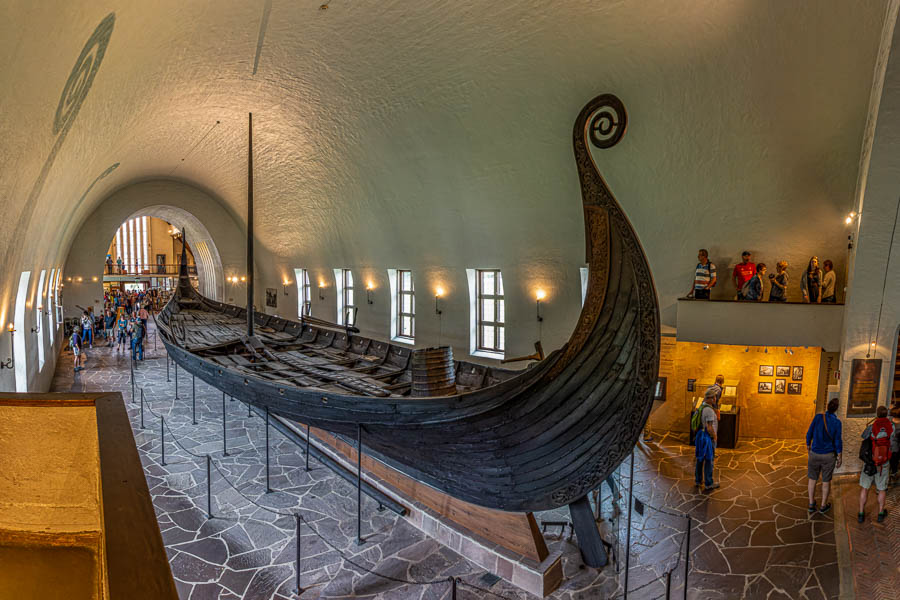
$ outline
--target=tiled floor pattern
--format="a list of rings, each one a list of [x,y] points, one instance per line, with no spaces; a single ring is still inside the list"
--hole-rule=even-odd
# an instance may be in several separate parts
[[[836,598],[838,587],[832,518],[819,515],[809,518],[805,509],[805,450],[800,443],[769,440],[744,443],[738,451],[720,450],[716,473],[724,487],[708,495],[693,488],[693,450],[670,436],[637,446],[635,466],[635,496],[646,502],[644,514],[633,513],[630,599],[665,597],[665,571],[673,570],[673,597],[682,597],[684,522],[677,514],[686,512],[694,519],[689,598]],[[248,418],[244,404],[226,400],[229,457],[222,457],[222,393],[197,380],[197,426],[192,425],[190,376],[179,372],[179,401],[173,401],[174,382],[167,383],[163,350],[154,351],[150,342],[146,361],[136,367],[135,384],[144,389],[146,405],[164,417],[179,441],[194,454],[210,453],[231,481],[253,501],[288,514],[299,506],[303,514],[340,554],[304,526],[301,541],[303,599],[338,598],[442,600],[450,597],[449,585],[411,585],[378,577],[362,570],[360,566],[400,579],[422,581],[458,576],[468,584],[490,589],[490,593],[462,585],[458,590],[460,598],[534,598],[505,582],[485,583],[483,570],[436,543],[388,511],[378,512],[376,502],[364,498],[363,546],[356,546],[356,489],[313,461],[310,473],[304,472],[302,451],[271,431],[271,485],[275,492],[264,494],[264,423],[259,417]],[[166,467],[161,466],[159,420],[145,411],[146,430],[141,430],[139,408],[129,402],[131,390],[127,354],[99,347],[90,352],[87,370],[73,377],[70,353],[61,355],[53,385],[54,391],[121,391],[125,397],[148,482],[181,599],[289,598],[294,584],[294,519],[269,513],[241,497],[214,471],[212,481],[214,519],[206,520],[206,461],[193,457],[166,438]],[[551,598],[568,600],[620,597],[623,574],[612,565],[600,571],[584,568],[573,539],[554,530],[545,534],[551,551],[562,550],[565,582]],[[626,516],[612,509],[608,488],[604,485],[603,516],[619,515],[613,522],[603,522],[606,535],[615,542],[623,572]],[[566,508],[536,515],[539,520],[568,520]],[[617,477],[622,494],[627,494],[627,461]]]
[[[861,525],[857,520],[859,496],[858,475],[840,480],[841,496],[846,532],[841,532],[848,537],[854,586],[857,599],[894,600],[900,596],[900,534],[900,485],[895,484],[889,487],[886,500],[888,518],[882,523],[876,523],[877,509],[876,493],[874,487],[870,490],[866,508],[866,520]]]

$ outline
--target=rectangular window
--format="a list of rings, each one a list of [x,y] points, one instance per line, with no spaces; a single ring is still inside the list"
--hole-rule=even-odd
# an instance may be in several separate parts
[[[335,277],[337,285],[337,320],[340,325],[349,326],[355,325],[355,315],[356,311],[354,301],[353,279],[351,269],[335,269]]]
[[[476,270],[476,303],[477,317],[476,321],[477,335],[477,349],[486,352],[501,353],[505,352],[505,316],[504,293],[501,273],[499,269],[481,270]]]
[[[397,295],[397,337],[413,340],[415,336],[415,295],[412,274],[411,270],[397,270],[396,275],[397,279],[396,283]]]
[[[302,318],[310,315],[311,307],[311,289],[309,279],[309,274],[307,269],[295,269],[295,275],[298,292],[298,317]]]

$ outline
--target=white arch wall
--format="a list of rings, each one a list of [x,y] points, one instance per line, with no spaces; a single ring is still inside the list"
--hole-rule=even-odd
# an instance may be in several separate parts
[[[86,220],[75,236],[65,264],[63,275],[65,284],[64,307],[67,316],[75,315],[76,305],[87,306],[92,303],[96,310],[102,309],[102,284],[103,260],[110,241],[123,221],[136,216],[146,215],[161,218],[185,231],[188,244],[195,252],[203,292],[211,298],[223,299],[224,274],[243,269],[245,233],[217,198],[198,188],[183,182],[172,180],[153,180],[132,184],[110,194]],[[96,275],[98,282],[91,281]]]

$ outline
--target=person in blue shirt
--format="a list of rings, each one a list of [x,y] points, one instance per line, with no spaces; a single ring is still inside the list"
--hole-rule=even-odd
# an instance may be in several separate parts
[[[822,479],[822,502],[818,510],[823,513],[827,512],[832,506],[828,501],[830,489],[830,484],[835,468],[840,467],[842,460],[842,423],[835,415],[839,405],[838,399],[834,398],[828,402],[826,413],[815,414],[805,437],[809,455],[808,462],[808,486],[809,514],[817,510],[815,499],[815,488],[820,475]]]
[[[757,271],[755,275],[745,284],[745,289],[742,293],[742,299],[750,301],[761,301],[763,298],[764,289],[763,278],[765,276],[767,269],[765,263],[758,263],[756,267]]]

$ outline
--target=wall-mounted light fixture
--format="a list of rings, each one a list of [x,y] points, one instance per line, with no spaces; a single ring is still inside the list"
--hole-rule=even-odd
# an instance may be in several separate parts
[[[93,276],[92,279],[93,282],[98,282],[98,278],[97,276]]]
[[[536,301],[536,308],[537,322],[543,322],[543,317],[541,314],[541,302],[546,296],[545,290],[541,289],[537,289],[535,293]]]
[[[36,323],[37,327],[32,327],[31,330],[32,333],[39,334],[41,330],[41,320],[40,316],[42,313],[42,306],[38,304],[37,309],[38,320],[37,318]]]
[[[287,279],[285,278],[283,281],[283,291],[285,296],[289,295],[288,294],[288,286],[291,282]]]
[[[325,298],[323,290],[326,286],[324,281],[323,280],[319,280],[318,284],[319,292],[318,296],[320,301],[324,300]]]
[[[70,275],[66,280],[70,282],[72,281],[72,277]]]
[[[372,295],[372,291],[374,290],[374,286],[373,281],[369,280],[366,285],[366,295],[368,304],[373,304]]]
[[[850,225],[856,217],[857,216],[855,212],[850,212],[844,221],[846,225]]]
[[[240,279],[241,282],[246,282],[246,276],[241,276]]]
[[[435,289],[435,313],[438,315],[442,315],[442,310],[439,303],[440,299],[444,296],[445,292],[444,288],[441,286],[437,286]]]
[[[709,350],[709,346],[708,344],[704,344],[703,346],[703,350]]]
[[[14,334],[16,330],[13,323],[9,323],[7,329],[10,335],[10,357],[4,361],[0,362],[0,369],[5,368],[10,369],[14,367],[13,340]]]
[[[77,282],[82,282],[83,280],[83,278],[79,276],[78,278],[77,276]]]

